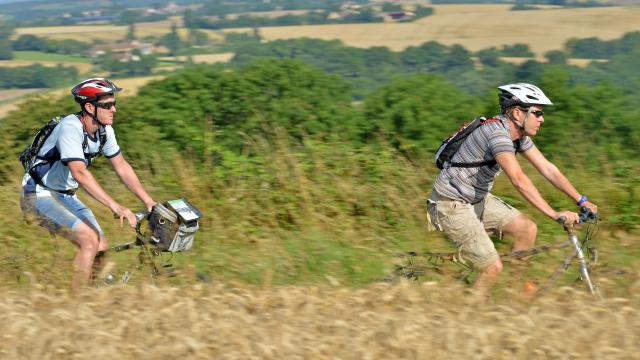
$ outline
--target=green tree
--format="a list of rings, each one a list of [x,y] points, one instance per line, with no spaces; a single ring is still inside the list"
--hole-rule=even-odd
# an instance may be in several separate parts
[[[21,36],[13,42],[13,50],[20,51],[29,51],[27,50],[36,51],[44,51],[47,49],[47,45],[46,41],[42,38],[36,36],[34,35],[26,34]]]
[[[502,52],[503,56],[520,57],[532,57],[535,55],[530,49],[528,44],[519,43],[511,45],[504,45],[502,48]]]
[[[402,11],[403,9],[401,4],[398,4],[390,2],[384,2],[382,6],[382,11],[387,12],[389,12]]]
[[[169,50],[169,54],[173,56],[177,54],[179,49],[183,48],[183,43],[179,36],[177,32],[177,25],[173,22],[172,24],[170,33],[164,35],[159,41],[159,45],[165,46]]]
[[[545,59],[546,57],[548,63],[551,64],[565,64],[567,63],[567,59],[566,55],[563,51],[557,50],[552,50],[545,53]]]
[[[142,124],[154,124],[166,139],[173,141],[180,148],[191,148],[202,154],[203,128],[206,118],[211,120],[215,128],[217,145],[233,151],[241,151],[247,134],[270,134],[270,128],[285,128],[293,139],[301,139],[306,135],[321,137],[336,132],[347,135],[352,131],[352,119],[356,118],[351,107],[348,86],[336,76],[328,75],[310,66],[292,60],[282,61],[264,59],[232,71],[225,71],[223,67],[201,66],[191,67],[174,76],[151,84],[140,91],[140,96],[131,117]]]
[[[492,67],[496,67],[501,64],[500,55],[501,57],[501,52],[495,48],[483,49],[485,50],[478,51],[477,55],[480,62],[483,66]]]
[[[385,134],[402,150],[417,153],[433,153],[445,137],[457,129],[464,122],[468,122],[479,114],[480,104],[471,97],[463,93],[445,79],[440,76],[428,74],[420,74],[395,81],[379,89],[366,98],[364,108],[366,121],[361,129],[361,135],[366,138],[374,137],[379,131]]]
[[[194,29],[190,29],[192,30],[189,30],[188,40],[190,44],[197,46],[205,46],[209,44],[209,37],[205,32],[196,30]]]
[[[134,23],[130,23],[128,27],[126,36],[125,37],[126,40],[134,40],[136,39],[135,30],[135,25]]]
[[[13,59],[12,44],[10,38],[13,33],[13,27],[9,24],[0,19],[0,60],[9,60]]]

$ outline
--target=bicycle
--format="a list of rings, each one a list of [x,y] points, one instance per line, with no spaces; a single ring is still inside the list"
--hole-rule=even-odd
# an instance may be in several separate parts
[[[573,227],[564,224],[566,220],[563,216],[557,220],[563,227],[569,238],[561,243],[540,245],[529,249],[500,254],[501,261],[507,261],[514,259],[519,259],[569,247],[570,249],[559,266],[540,287],[537,296],[546,293],[558,279],[561,274],[565,273],[573,261],[577,256],[579,264],[579,276],[577,280],[582,280],[590,294],[598,298],[602,298],[599,288],[593,281],[590,274],[592,267],[598,262],[598,250],[589,244],[589,240],[593,238],[597,232],[599,219],[597,214],[591,213],[586,207],[582,207],[579,216],[581,224],[587,224],[582,241],[580,240]],[[474,271],[471,265],[467,264],[457,252],[430,252],[420,253],[413,251],[393,254],[399,261],[392,272],[383,278],[384,282],[394,282],[400,278],[416,281],[427,275],[429,271],[444,274],[443,265],[447,263],[452,263],[462,268],[455,277],[471,285],[470,277]]]
[[[136,248],[138,249],[137,263],[132,271],[127,270],[123,271],[118,275],[112,270],[113,264],[107,264],[98,277],[97,287],[101,287],[117,283],[128,284],[135,273],[148,268],[149,281],[155,285],[160,277],[175,277],[177,272],[172,263],[174,253],[188,250],[192,247],[195,235],[199,228],[198,220],[203,216],[198,210],[185,199],[178,199],[156,204],[151,212],[141,211],[134,214],[137,221],[135,229],[136,235],[135,240],[110,247],[105,253],[117,253]],[[171,254],[168,259],[164,258],[165,253]]]

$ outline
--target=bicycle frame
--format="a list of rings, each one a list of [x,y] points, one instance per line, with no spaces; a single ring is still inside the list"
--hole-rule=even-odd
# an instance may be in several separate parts
[[[589,263],[587,256],[590,252],[597,256],[596,251],[588,246],[589,229],[583,241],[580,240],[572,227],[565,224],[565,218],[561,218],[556,221],[561,224],[568,235],[568,239],[558,244],[542,245],[526,250],[514,251],[500,255],[501,259],[504,261],[510,258],[522,258],[541,253],[554,249],[570,247],[570,251],[565,257],[560,266],[548,279],[538,292],[538,296],[542,295],[553,285],[560,275],[566,271],[576,257],[578,258],[580,279],[584,282],[591,295],[602,299],[598,286],[592,281],[589,271]],[[409,252],[396,254],[396,256],[405,259],[406,263],[401,265],[396,265],[394,273],[410,279],[416,279],[424,274],[424,267],[416,266],[413,259],[420,257],[426,259],[428,263],[436,267],[445,262],[452,262],[462,266],[467,270],[472,271],[471,266],[465,263],[456,252],[434,253],[426,253]],[[589,212],[588,208],[582,207],[580,214],[580,223],[584,223],[590,220],[598,221],[597,215]]]
[[[580,242],[572,227],[564,224],[565,219],[562,218],[557,221],[562,224],[568,235],[568,241],[572,247],[570,253],[568,253],[558,269],[550,276],[546,284],[541,289],[539,293],[541,295],[545,293],[557,279],[559,275],[565,272],[572,262],[574,258],[578,258],[580,270],[580,278],[585,284],[590,294],[601,299],[602,299],[598,286],[594,284],[589,273],[589,267],[585,253],[585,252],[590,250],[586,241]]]
[[[142,268],[145,265],[149,265],[152,277],[156,277],[161,273],[153,258],[161,255],[159,251],[149,246],[150,240],[143,235],[141,228],[142,223],[147,220],[148,212],[137,212],[135,215],[137,220],[137,224],[135,228],[136,232],[136,240],[134,241],[124,243],[113,246],[106,251],[111,252],[120,252],[131,249],[135,247],[139,247],[140,251],[138,255],[139,264],[137,265],[138,269]],[[123,283],[127,283],[131,275],[127,270],[121,279]],[[112,282],[114,279],[110,277],[109,282]]]

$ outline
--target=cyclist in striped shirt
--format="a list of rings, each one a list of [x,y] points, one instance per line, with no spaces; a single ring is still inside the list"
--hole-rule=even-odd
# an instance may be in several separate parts
[[[518,83],[500,86],[499,102],[502,112],[491,121],[486,121],[469,135],[461,144],[451,159],[455,165],[445,166],[435,180],[428,203],[428,212],[431,224],[444,233],[456,246],[463,260],[469,260],[481,272],[473,287],[485,291],[499,278],[503,265],[488,233],[513,238],[512,251],[530,249],[535,243],[537,227],[534,222],[516,209],[491,193],[495,177],[503,171],[523,197],[544,214],[554,220],[564,215],[568,224],[578,223],[578,213],[571,211],[556,211],[545,201],[538,190],[521,168],[515,156],[517,152],[528,161],[552,184],[576,202],[578,206],[587,206],[592,212],[597,213],[597,206],[580,194],[561,171],[540,152],[531,139],[539,131],[544,119],[543,107],[552,103],[539,87],[529,84]]]

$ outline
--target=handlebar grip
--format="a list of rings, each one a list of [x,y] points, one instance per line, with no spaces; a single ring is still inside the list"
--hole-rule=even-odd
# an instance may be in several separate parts
[[[560,224],[564,225],[566,221],[567,220],[565,216],[561,216],[557,218],[556,221],[557,222]]]

